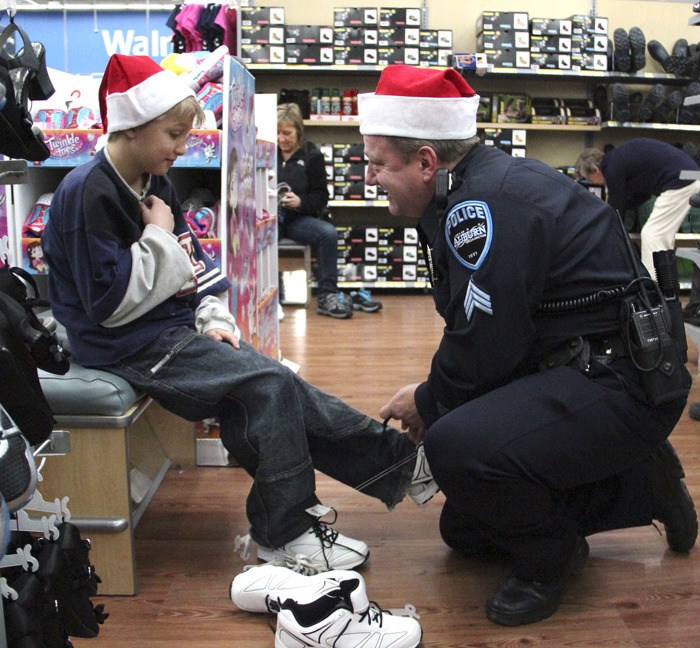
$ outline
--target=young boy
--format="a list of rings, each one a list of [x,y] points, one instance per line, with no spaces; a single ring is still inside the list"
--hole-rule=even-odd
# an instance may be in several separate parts
[[[42,242],[49,266],[49,295],[55,317],[66,327],[75,362],[118,374],[173,412],[191,421],[218,416],[223,445],[254,479],[247,503],[251,537],[258,545],[258,558],[267,561],[293,561],[299,556],[317,571],[354,568],[366,561],[369,551],[365,543],[336,533],[318,519],[324,510],[315,494],[314,468],[355,488],[396,463],[401,466],[362,490],[393,508],[408,492],[419,504],[435,493],[435,485],[407,436],[372,419],[310,385],[277,362],[253,350],[241,337],[223,296],[231,284],[207,256],[186,224],[167,171],[185,150],[188,132],[203,116],[192,91],[171,72],[164,70],[147,56],[111,56],[100,87],[100,106],[107,145],[87,164],[70,172],[57,188]]]

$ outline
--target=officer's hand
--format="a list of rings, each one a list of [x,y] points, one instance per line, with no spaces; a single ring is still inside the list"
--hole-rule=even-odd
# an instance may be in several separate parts
[[[174,218],[170,207],[161,199],[151,194],[140,203],[142,218],[145,225],[153,224],[169,232],[173,232],[174,226]]]
[[[399,390],[392,398],[389,402],[382,407],[379,412],[382,419],[393,418],[401,421],[401,428],[408,431],[409,437],[413,443],[420,443],[425,434],[426,427],[416,408],[415,399],[415,392],[419,383],[407,385]]]
[[[240,349],[240,336],[237,330],[233,332],[226,329],[214,328],[206,331],[205,334],[215,340],[228,343],[236,349]]]

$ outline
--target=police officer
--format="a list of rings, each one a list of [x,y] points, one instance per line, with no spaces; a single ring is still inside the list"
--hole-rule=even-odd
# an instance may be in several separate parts
[[[399,419],[415,443],[423,442],[427,460],[446,499],[439,526],[447,545],[469,556],[507,558],[512,570],[486,602],[486,616],[497,624],[514,626],[542,620],[556,611],[567,579],[583,566],[589,551],[586,536],[603,531],[663,522],[670,549],[684,554],[694,546],[698,528],[694,505],[682,480],[683,468],[667,439],[683,411],[690,383],[684,366],[675,367],[683,387],[661,405],[653,406],[634,361],[628,354],[620,319],[621,293],[635,278],[622,227],[612,209],[577,183],[536,160],[515,157],[479,143],[476,133],[477,95],[456,71],[391,65],[383,70],[375,92],[359,96],[359,116],[368,164],[366,181],[387,191],[391,215],[416,218],[432,280],[435,304],[446,325],[426,381],[402,387],[380,411],[381,416]]]

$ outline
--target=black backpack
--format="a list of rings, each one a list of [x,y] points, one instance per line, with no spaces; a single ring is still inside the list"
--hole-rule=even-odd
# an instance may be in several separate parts
[[[38,307],[46,307],[49,303],[40,299],[38,288],[32,275],[20,268],[0,264],[0,403],[32,446],[47,440],[54,426],[53,413],[43,393],[38,376],[38,368],[51,373],[63,375],[69,370],[69,354],[62,347],[55,334],[47,328],[37,315],[34,309]]]

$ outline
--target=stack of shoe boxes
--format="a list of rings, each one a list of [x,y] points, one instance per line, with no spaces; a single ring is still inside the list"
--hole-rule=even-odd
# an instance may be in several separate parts
[[[530,51],[529,16],[527,12],[484,11],[479,17],[476,24],[477,40],[477,50],[485,54],[489,65],[502,68],[530,68]]]
[[[285,60],[286,64],[323,65],[331,65],[334,61],[333,45],[334,41],[334,32],[332,26],[307,25],[285,25],[284,30]]]
[[[609,66],[607,54],[608,48],[608,19],[604,17],[585,15],[572,15],[571,19],[572,23],[572,53],[571,70],[590,70],[607,71]]]
[[[271,64],[278,63],[313,65],[386,65],[394,63],[450,67],[452,54],[452,29],[423,29],[421,8],[334,7],[333,26],[311,25],[284,25],[284,7],[254,7],[241,7],[241,56],[243,63]]]
[[[477,21],[477,51],[486,55],[488,63],[494,67],[524,69],[593,70],[607,70],[608,24],[607,18],[584,15],[574,15],[567,18],[529,18],[526,12],[484,11]]]
[[[385,199],[387,194],[374,185],[366,185],[364,181],[366,173],[366,160],[364,154],[364,147],[362,143],[342,144],[331,144],[332,150],[332,164],[328,175],[332,182],[332,187],[328,188],[332,200],[368,200]]]
[[[377,52],[379,21],[379,13],[376,7],[339,7],[334,9],[333,25],[334,29],[334,65],[377,65]]]
[[[393,227],[368,227],[364,228],[338,227],[338,272],[342,281],[353,282],[418,282],[425,284],[428,280],[428,272],[415,228]]]
[[[377,52],[379,65],[388,65],[396,63],[402,63],[412,65],[418,65],[420,61],[420,31],[422,24],[422,13],[420,9],[414,8],[379,8],[379,36]]]
[[[284,7],[257,7],[250,6],[241,8],[241,59],[243,63],[276,64],[285,62],[285,32],[284,28],[285,20]]]

